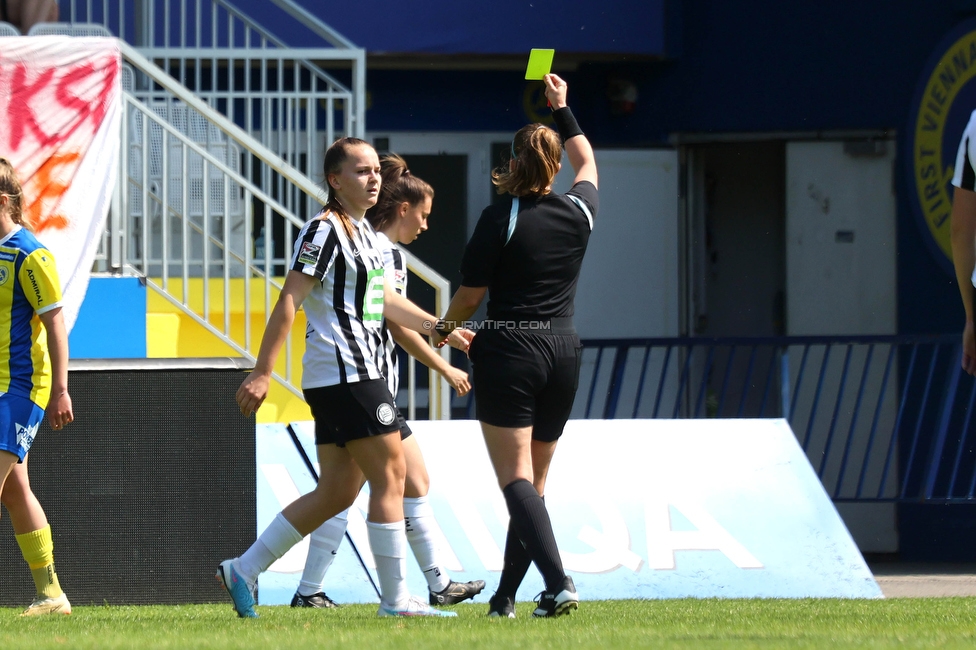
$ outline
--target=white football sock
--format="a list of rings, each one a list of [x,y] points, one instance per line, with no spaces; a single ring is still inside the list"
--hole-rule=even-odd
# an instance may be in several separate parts
[[[406,549],[407,545],[403,521],[388,523],[376,523],[367,521],[368,538],[376,565],[381,594],[382,604],[392,607],[404,604],[410,595],[406,583]]]
[[[252,585],[257,581],[259,574],[265,571],[291,548],[303,538],[280,512],[265,530],[244,554],[240,556],[238,570],[248,583]]]
[[[323,524],[311,533],[308,553],[303,573],[298,589],[298,593],[303,596],[310,596],[323,591],[325,576],[334,559],[347,527],[347,509]]]
[[[405,521],[406,537],[428,583],[431,592],[441,592],[450,582],[450,578],[444,566],[441,542],[443,535],[437,523],[427,497],[403,498]]]

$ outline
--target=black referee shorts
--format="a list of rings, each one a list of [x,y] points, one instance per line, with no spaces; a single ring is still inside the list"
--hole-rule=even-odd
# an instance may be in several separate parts
[[[390,393],[386,382],[381,379],[304,389],[303,393],[312,413],[315,424],[315,445],[333,444],[343,448],[349,441],[401,431],[401,436],[406,437],[410,432]]]
[[[579,338],[575,333],[541,333],[535,330],[483,330],[475,336],[470,350],[477,419],[493,426],[510,428],[533,427],[533,440],[545,442],[555,442],[561,435],[570,415],[578,385],[582,348]]]

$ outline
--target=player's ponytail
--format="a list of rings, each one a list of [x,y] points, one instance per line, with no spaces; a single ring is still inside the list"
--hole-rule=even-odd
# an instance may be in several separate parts
[[[512,143],[512,158],[510,163],[497,168],[492,173],[492,181],[499,194],[508,193],[518,197],[529,196],[539,196],[548,193],[559,169],[562,153],[560,136],[551,128],[536,123],[525,126],[516,133]]]
[[[7,196],[7,210],[12,220],[19,225],[26,225],[24,221],[23,206],[23,190],[16,173],[10,162],[4,158],[0,158],[0,194]]]

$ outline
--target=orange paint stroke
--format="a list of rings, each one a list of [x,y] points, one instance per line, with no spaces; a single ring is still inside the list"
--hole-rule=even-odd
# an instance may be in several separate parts
[[[63,182],[55,172],[64,167],[76,167],[81,157],[81,152],[63,152],[51,156],[24,185],[25,198],[24,219],[29,228],[37,234],[49,229],[62,230],[67,228],[70,222],[63,214],[57,213],[45,214],[45,206],[51,204],[57,206],[71,184]]]

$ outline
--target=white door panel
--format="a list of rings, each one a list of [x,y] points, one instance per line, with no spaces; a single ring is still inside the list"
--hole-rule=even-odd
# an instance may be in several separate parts
[[[599,177],[599,206],[577,290],[575,323],[581,338],[671,337],[679,334],[678,219],[678,153],[673,150],[597,150],[596,155]],[[565,156],[555,186],[556,191],[565,193],[571,186],[574,174]]]
[[[895,197],[892,190],[894,144],[889,142],[882,156],[852,156],[845,154],[843,142],[792,142],[787,144],[787,327],[789,335],[891,334],[896,332]]]

